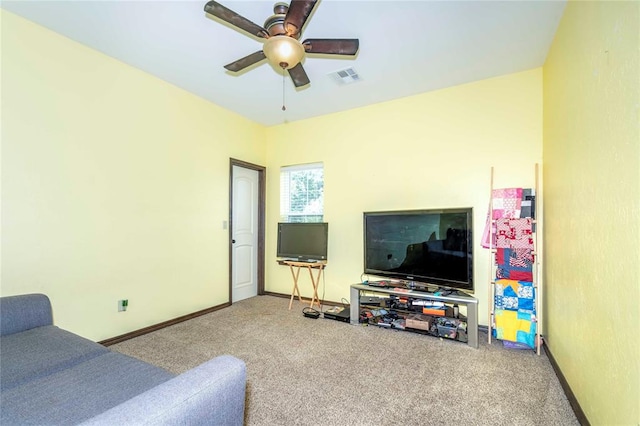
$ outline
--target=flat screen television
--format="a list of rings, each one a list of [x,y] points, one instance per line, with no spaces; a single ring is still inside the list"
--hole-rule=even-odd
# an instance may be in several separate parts
[[[320,261],[327,260],[328,242],[328,223],[324,222],[314,222],[312,223],[278,223],[277,248],[277,257],[283,259],[301,261]]]
[[[453,209],[364,212],[364,273],[368,274],[439,286],[471,292],[474,290],[473,276],[472,235],[472,208]]]

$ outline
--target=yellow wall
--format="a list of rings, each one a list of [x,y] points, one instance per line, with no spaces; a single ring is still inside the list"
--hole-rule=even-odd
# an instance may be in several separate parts
[[[228,219],[229,157],[264,164],[264,128],[151,76],[7,12],[2,11],[2,295],[41,291],[51,296],[57,325],[98,341],[228,301],[228,233],[221,224]],[[117,299],[129,299],[128,312],[117,314]]]
[[[638,2],[587,2],[569,1],[544,68],[544,135],[546,316],[547,344],[591,424],[639,424],[640,300],[639,270],[640,252],[640,136],[639,132],[640,82],[640,15]]]
[[[276,224],[279,216],[279,190],[278,171],[281,166],[323,161],[325,170],[325,219],[329,224],[329,262],[320,296],[336,302],[349,297],[349,285],[360,281],[363,268],[363,233],[362,215],[364,211],[465,207],[474,207],[475,296],[480,299],[480,324],[487,324],[489,257],[486,249],[480,248],[480,239],[486,218],[490,191],[490,167],[495,165],[496,187],[534,186],[534,164],[542,159],[542,70],[537,69],[321,117],[267,128],[267,197],[266,288],[270,291],[291,294],[292,280],[288,268],[275,263]],[[301,278],[302,296],[311,297],[311,286],[308,275]]]

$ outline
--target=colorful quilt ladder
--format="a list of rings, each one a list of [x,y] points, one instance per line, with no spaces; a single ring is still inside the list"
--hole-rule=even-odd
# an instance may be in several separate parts
[[[536,258],[535,205],[535,196],[537,192],[537,164],[536,167],[536,189],[515,188],[491,189],[492,198],[486,226],[482,239],[482,245],[493,251],[491,270],[490,320],[489,344],[493,338],[501,340],[506,347],[515,348],[528,348],[536,350],[540,354],[540,337],[538,308],[539,290],[536,284],[537,266]],[[493,167],[491,179],[493,187]]]

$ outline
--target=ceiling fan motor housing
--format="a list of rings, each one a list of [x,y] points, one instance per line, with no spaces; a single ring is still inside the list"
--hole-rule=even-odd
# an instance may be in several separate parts
[[[294,38],[298,39],[300,36],[299,30],[294,33],[296,34],[287,34],[285,26],[285,21],[286,15],[289,9],[289,5],[287,3],[279,2],[274,5],[274,14],[265,20],[264,27],[267,31],[270,37],[281,35],[287,35]]]

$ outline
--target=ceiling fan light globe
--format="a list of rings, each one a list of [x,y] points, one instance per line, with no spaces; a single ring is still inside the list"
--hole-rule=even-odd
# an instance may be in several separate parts
[[[268,38],[263,45],[263,51],[269,62],[274,66],[281,68],[289,69],[295,67],[302,59],[305,53],[305,49],[299,41],[291,37],[283,35]]]

